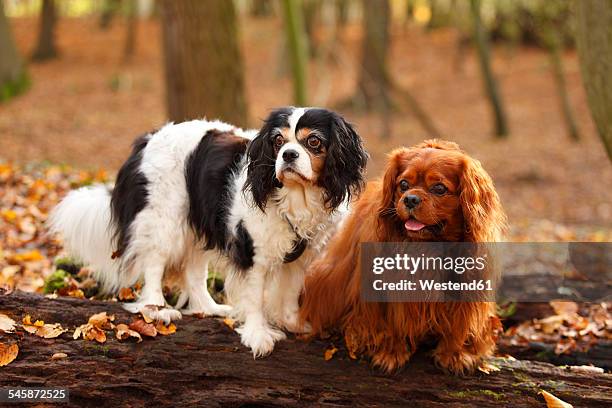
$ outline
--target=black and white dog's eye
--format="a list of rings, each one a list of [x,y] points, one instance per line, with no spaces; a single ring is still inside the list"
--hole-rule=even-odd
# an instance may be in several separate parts
[[[435,194],[438,195],[442,195],[446,193],[448,191],[445,185],[440,183],[437,184],[431,187],[430,191]]]
[[[309,136],[307,140],[307,143],[310,148],[317,149],[321,146],[321,141],[318,137],[314,136]]]
[[[399,184],[400,188],[401,191],[405,191],[408,190],[409,186],[409,183],[405,180],[401,180]]]
[[[281,147],[284,143],[284,139],[282,135],[277,135],[274,140],[274,145],[277,147]]]

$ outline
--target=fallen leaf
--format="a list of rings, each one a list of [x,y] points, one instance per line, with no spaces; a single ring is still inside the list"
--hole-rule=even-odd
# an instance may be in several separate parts
[[[141,342],[142,340],[141,334],[129,328],[128,325],[124,324],[118,324],[115,328],[116,339],[123,340],[133,337],[137,339],[137,342]]]
[[[82,335],[82,338],[89,341],[94,340],[100,343],[104,343],[106,340],[106,335],[104,331],[98,327],[93,325],[90,323],[86,323],[76,328],[72,338],[76,340]]]
[[[65,353],[54,353],[51,358],[51,360],[57,360],[66,358],[69,356]]]
[[[0,343],[0,367],[5,366],[12,362],[17,357],[19,349],[18,345],[16,344],[7,345],[3,343]]]
[[[39,327],[35,334],[40,337],[46,338],[48,339],[57,337],[68,330],[63,328],[59,322],[55,324],[46,324],[41,327]]]
[[[548,391],[541,390],[541,392],[540,392],[543,396],[547,405],[547,408],[573,408],[573,405],[570,404],[558,398],[552,394],[547,392]]]
[[[0,314],[0,332],[11,333],[14,331],[15,326],[16,322],[5,314]]]
[[[577,313],[579,309],[578,304],[571,301],[557,300],[555,301],[550,301],[549,303],[557,315],[572,315]]]
[[[141,319],[135,319],[129,326],[129,328],[143,335],[151,337],[155,337],[157,335],[157,331],[155,327],[152,323],[148,323]]]
[[[324,354],[324,357],[325,361],[328,361],[332,359],[334,355],[338,350],[336,347],[332,346],[332,347],[326,350]]]
[[[144,321],[147,323],[151,323],[155,320],[151,317],[152,313],[152,312],[156,312],[158,311],[158,307],[154,305],[145,305],[140,311]]]
[[[486,374],[490,374],[492,372],[497,372],[501,369],[497,366],[488,362],[484,361],[478,368],[478,370]]]
[[[170,323],[169,326],[165,326],[162,321],[158,321],[155,327],[159,335],[167,335],[174,334],[176,331],[176,327],[174,323]]]
[[[23,319],[22,321],[23,325],[33,326],[37,326],[40,327],[44,325],[44,321],[40,320],[36,320],[33,324],[31,321],[31,317],[28,313]]]
[[[121,288],[118,295],[118,299],[121,301],[135,300],[135,296],[134,292],[131,287],[127,287],[125,288]]]
[[[115,320],[115,315],[109,315],[105,312],[101,312],[93,315],[89,318],[88,323],[100,329],[105,330],[112,329],[112,324],[111,322]]]
[[[235,321],[232,319],[228,317],[226,317],[223,321],[223,323],[231,329],[235,329],[234,328]]]

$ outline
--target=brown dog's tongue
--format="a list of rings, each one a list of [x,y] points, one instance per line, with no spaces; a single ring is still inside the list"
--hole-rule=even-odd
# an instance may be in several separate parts
[[[409,220],[405,222],[405,228],[410,231],[418,231],[424,228],[426,225],[414,219],[409,219]]]

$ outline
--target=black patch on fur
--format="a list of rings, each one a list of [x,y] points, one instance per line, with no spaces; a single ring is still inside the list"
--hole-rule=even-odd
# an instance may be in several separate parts
[[[304,252],[308,244],[308,240],[304,238],[299,238],[294,241],[293,247],[291,252],[285,254],[283,261],[285,263],[291,263],[298,259]]]
[[[244,226],[242,220],[237,224],[235,234],[232,235],[232,239],[228,242],[227,249],[228,256],[236,266],[243,270],[246,270],[253,267],[254,263],[253,259],[254,255],[254,251],[253,240],[251,236]]]
[[[198,145],[188,157],[185,166],[185,174],[186,184],[189,200],[189,211],[188,220],[198,239],[204,240],[204,249],[213,249],[224,250],[226,246],[228,233],[226,223],[229,210],[232,202],[231,190],[233,186],[230,179],[245,153],[248,140],[237,136],[230,132],[222,132],[218,130],[210,130],[202,138]]]
[[[346,199],[350,200],[352,195],[359,194],[364,185],[364,170],[367,163],[368,155],[363,146],[361,138],[354,129],[343,117],[336,113],[325,109],[309,109],[301,116],[296,125],[296,132],[302,128],[316,129],[325,136],[326,140],[324,140],[327,150],[324,169],[318,184],[325,189],[325,204],[330,209],[335,209]]]
[[[288,119],[294,108],[280,108],[271,113],[264,123],[258,134],[249,145],[247,152],[249,162],[247,178],[242,191],[250,191],[252,195],[254,204],[264,212],[268,198],[276,189],[283,186],[276,177],[275,173],[276,153],[274,146],[275,129],[289,126]]]
[[[148,190],[147,192],[148,181],[144,175],[140,171],[140,167],[142,160],[143,151],[149,141],[151,132],[138,138],[134,141],[131,154],[119,170],[111,196],[111,223],[114,228],[113,239],[115,250],[113,257],[120,257],[125,251],[129,243],[130,237],[130,227],[137,214],[145,207],[148,201]]]

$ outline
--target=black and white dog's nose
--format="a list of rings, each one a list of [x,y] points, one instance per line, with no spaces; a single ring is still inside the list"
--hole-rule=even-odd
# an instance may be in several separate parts
[[[291,149],[288,149],[283,152],[282,156],[285,162],[289,163],[293,162],[299,157],[299,153],[295,150]]]

